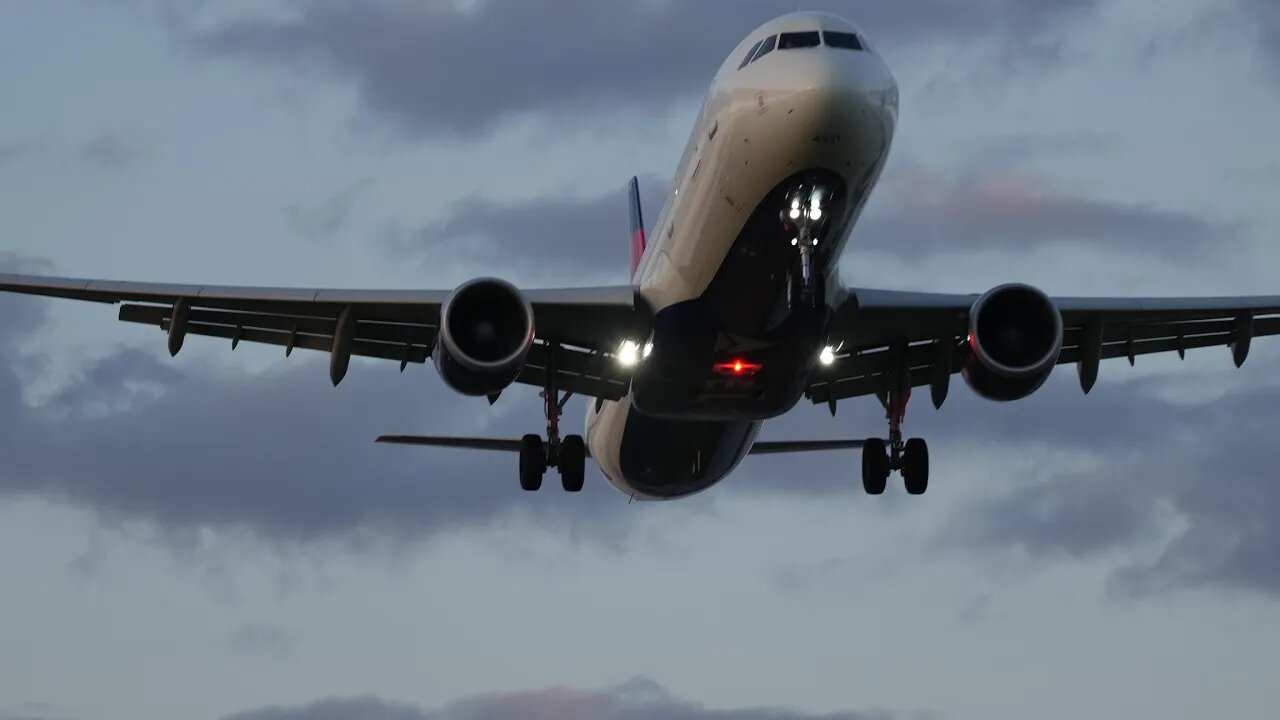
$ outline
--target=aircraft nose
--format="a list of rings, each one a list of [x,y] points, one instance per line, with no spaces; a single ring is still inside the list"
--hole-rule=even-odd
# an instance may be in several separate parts
[[[816,118],[829,118],[833,125],[863,125],[869,121],[891,136],[896,126],[898,107],[898,90],[896,81],[879,57],[868,51],[837,50],[824,48],[779,59],[789,65],[785,74],[794,84],[789,96],[790,105]]]

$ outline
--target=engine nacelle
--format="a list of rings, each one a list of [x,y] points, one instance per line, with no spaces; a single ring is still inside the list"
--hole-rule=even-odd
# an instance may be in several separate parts
[[[534,341],[534,315],[531,305],[519,290],[509,282],[494,278],[479,278],[465,282],[454,290],[441,308],[439,334],[433,354],[435,365],[442,379],[453,389],[461,394],[479,396],[496,394],[514,382],[521,371]]]
[[[1024,398],[1039,389],[1048,378],[1060,355],[1064,339],[1064,329],[1061,314],[1050,298],[1038,289],[1024,284],[1005,284],[989,290],[974,303],[969,314],[968,339],[970,352],[962,373],[968,385],[980,396],[993,401],[1010,401]]]

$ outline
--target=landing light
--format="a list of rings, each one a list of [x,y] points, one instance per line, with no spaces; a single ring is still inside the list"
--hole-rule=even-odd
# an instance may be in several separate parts
[[[829,366],[834,363],[835,359],[834,349],[830,346],[826,346],[821,351],[819,357],[819,362],[824,366]]]
[[[811,219],[816,221],[820,219],[822,215],[822,210],[816,205],[811,208],[809,215]]]
[[[793,206],[790,211],[789,215],[791,219],[797,219],[801,216],[801,211],[797,206]]]
[[[647,342],[643,348],[642,357],[647,358],[652,353],[653,349],[653,342]]]
[[[617,354],[617,359],[620,364],[626,367],[634,366],[638,362],[640,353],[640,346],[635,341],[629,340],[625,340],[620,345]]]

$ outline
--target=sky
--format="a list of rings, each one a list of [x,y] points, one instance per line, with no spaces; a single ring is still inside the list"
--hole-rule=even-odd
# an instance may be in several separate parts
[[[1280,343],[1261,338],[1239,371],[1222,347],[1105,366],[1087,398],[1070,367],[1059,368],[1041,392],[1014,404],[992,404],[957,386],[942,409],[913,403],[906,431],[929,438],[934,469],[928,495],[863,495],[854,452],[752,458],[715,489],[679,503],[628,503],[592,468],[583,494],[519,492],[513,457],[373,445],[380,432],[518,436],[542,425],[535,391],[516,387],[494,405],[452,394],[430,368],[356,360],[342,386],[330,387],[325,356],[193,339],[172,359],[156,329],[118,323],[112,307],[0,296],[0,720],[168,719],[583,720],[844,720],[1272,717],[1280,698],[1280,447],[1274,440],[1280,405]],[[5,271],[180,282],[332,287],[448,288],[478,274],[499,274],[525,287],[625,283],[628,251],[625,181],[636,174],[653,217],[713,72],[745,34],[798,5],[794,0],[358,2],[0,0],[0,267]],[[841,263],[848,284],[971,293],[1016,279],[1062,295],[1250,294],[1280,292],[1280,150],[1280,7],[1269,0],[836,0],[799,5],[843,14],[864,28],[899,80],[902,115],[890,162]],[[883,413],[872,400],[843,403],[837,417],[804,404],[764,428],[765,439],[855,437],[883,433]],[[577,400],[565,420],[576,428],[586,407]]]

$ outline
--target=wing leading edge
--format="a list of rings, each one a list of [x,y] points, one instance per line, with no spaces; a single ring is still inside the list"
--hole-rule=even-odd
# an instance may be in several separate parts
[[[819,368],[805,394],[816,404],[884,392],[894,366],[907,368],[911,387],[933,385],[935,406],[945,397],[946,378],[961,370],[969,352],[967,342],[968,313],[979,295],[941,294],[872,289],[851,289],[834,316],[829,342],[840,349],[831,365]],[[1280,296],[1198,297],[1066,297],[1052,298],[1064,321],[1064,344],[1057,363],[1079,365],[1083,390],[1088,393],[1096,376],[1096,360],[1125,357],[1133,364],[1139,355],[1177,351],[1183,357],[1188,349],[1215,346],[1230,346],[1237,367],[1245,361],[1252,337],[1280,335]]]
[[[520,452],[522,444],[518,439],[407,435],[382,435],[375,440],[380,443],[485,450],[504,452]],[[753,455],[804,452],[858,448],[863,445],[864,440],[812,440],[810,441],[762,441],[754,443],[748,453]]]
[[[0,274],[0,291],[120,305],[119,320],[156,326],[168,333],[170,353],[177,354],[187,334],[229,339],[233,350],[241,341],[283,346],[287,356],[297,347],[331,353],[330,376],[335,385],[344,377],[350,355],[399,361],[401,371],[410,363],[425,363],[434,347],[441,309],[451,290],[392,290],[322,289],[173,284]],[[548,367],[554,367],[558,388],[579,394],[616,400],[624,395],[630,379],[619,371],[618,364],[606,361],[622,338],[633,336],[647,321],[631,286],[543,289],[524,292],[534,310],[537,341],[517,382],[545,386]]]

